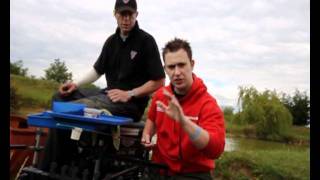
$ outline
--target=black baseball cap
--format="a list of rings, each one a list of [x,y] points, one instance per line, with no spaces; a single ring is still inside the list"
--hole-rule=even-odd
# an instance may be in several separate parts
[[[116,8],[114,8],[116,12],[119,12],[127,10],[127,11],[136,12],[137,10],[137,5],[136,0],[116,0],[115,7]]]

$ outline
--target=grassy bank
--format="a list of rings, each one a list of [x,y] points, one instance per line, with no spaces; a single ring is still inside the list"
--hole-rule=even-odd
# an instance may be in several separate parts
[[[237,149],[234,151],[224,153],[216,162],[215,179],[245,180],[248,179],[263,179],[267,180],[271,179],[280,180],[285,179],[300,180],[310,179],[310,152],[308,147],[310,140],[310,129],[302,126],[292,126],[285,137],[264,139],[270,141],[277,141],[282,143],[291,144],[296,147],[300,147],[302,148],[274,149],[261,149],[257,148],[251,149]],[[261,139],[256,136],[256,131],[254,126],[244,125],[239,125],[226,121],[227,136],[232,137],[240,137],[244,138]]]
[[[239,151],[225,152],[216,162],[215,179],[231,180],[236,179],[236,180],[257,179],[263,179],[267,180],[271,179],[276,180],[288,179],[293,180],[303,180],[310,179],[310,153],[308,149],[302,151],[294,150],[277,150],[269,151],[259,150]]]
[[[10,86],[14,88],[15,90],[18,106],[19,107],[15,113],[20,114],[27,114],[34,110],[39,111],[44,110],[50,108],[51,100],[55,92],[57,92],[60,83],[53,81],[37,79],[27,77],[19,76],[11,74],[10,77]],[[95,89],[99,88],[92,84],[81,86],[81,88],[91,89]]]
[[[59,84],[55,82],[51,81],[36,79],[13,75],[10,75],[10,82],[11,86],[15,88],[16,90],[17,95],[19,96],[18,100],[20,105],[20,107],[26,107],[28,108],[33,107],[37,108],[41,107],[45,108],[49,107],[51,98],[54,93],[57,89]]]

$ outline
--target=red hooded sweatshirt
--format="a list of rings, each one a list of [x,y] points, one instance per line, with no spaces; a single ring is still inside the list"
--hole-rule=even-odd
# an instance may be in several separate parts
[[[161,88],[154,94],[148,114],[148,118],[156,124],[157,143],[153,151],[152,159],[154,162],[161,163],[168,165],[170,170],[168,174],[199,172],[207,172],[215,168],[214,160],[220,156],[224,150],[225,142],[225,130],[223,114],[215,99],[207,91],[207,89],[202,80],[193,73],[193,83],[189,92],[183,97],[179,101],[185,115],[195,123],[204,129],[209,132],[209,143],[202,149],[197,149],[190,140],[188,135],[177,122],[168,116],[159,108],[157,106],[155,102],[159,100],[168,106],[168,102],[166,98],[163,94],[163,89]],[[162,88],[164,88],[173,94],[171,85]]]

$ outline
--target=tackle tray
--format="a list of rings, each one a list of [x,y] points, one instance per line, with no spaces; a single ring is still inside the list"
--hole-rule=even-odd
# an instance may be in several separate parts
[[[119,116],[101,115],[100,116],[96,118],[92,117],[88,117],[80,115],[61,113],[50,111],[46,111],[41,113],[36,114],[32,114],[28,116],[27,121],[28,125],[42,127],[52,128],[71,129],[75,127],[84,128],[82,129],[90,130],[94,130],[98,129],[99,126],[104,125],[122,125],[129,124],[134,121],[132,120],[134,119]]]

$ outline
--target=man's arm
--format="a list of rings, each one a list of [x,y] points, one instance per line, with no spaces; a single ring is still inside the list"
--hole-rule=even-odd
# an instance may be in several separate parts
[[[151,143],[151,140],[153,136],[155,133],[155,131],[156,127],[154,122],[149,119],[147,119],[145,125],[142,135],[141,142],[142,146],[143,145],[147,148],[151,148],[155,145]]]
[[[165,80],[163,77],[162,79],[156,80],[150,80],[143,84],[143,85],[133,89],[129,91],[126,91],[118,89],[107,90],[107,93],[110,99],[114,102],[126,102],[130,100],[133,96],[136,97],[142,97],[150,94],[156,91],[156,90],[164,85]]]
[[[167,107],[163,102],[159,101],[157,101],[157,105],[169,116],[173,119],[180,123],[181,126],[188,135],[189,135],[190,139],[193,143],[198,149],[202,149],[207,146],[207,145],[209,141],[209,133],[205,130],[193,122],[188,118],[185,116],[183,110],[175,96],[169,93],[168,91],[164,90],[164,94],[169,101],[169,103]]]
[[[183,110],[175,96],[169,93],[168,91],[164,90],[164,94],[170,103],[166,106],[163,102],[159,101],[156,102],[159,107],[169,116],[173,119],[179,122],[184,131],[188,134],[191,142],[200,150],[210,158],[217,158],[223,152],[225,143],[225,132],[223,118],[221,113],[215,110],[212,106],[207,108],[205,111],[210,112],[202,117],[207,120],[201,124],[205,125],[206,129],[203,128],[193,122],[188,118],[184,114]]]
[[[209,141],[209,133],[204,129],[193,122],[185,116],[182,116],[180,122],[181,126],[188,135],[189,135],[190,139],[193,143],[198,149],[202,149],[208,145]]]
[[[101,77],[101,75],[97,73],[95,69],[93,68],[81,78],[73,82],[68,82],[63,84],[59,87],[59,91],[62,96],[66,96],[73,92],[75,90],[80,86],[82,85],[91,83],[95,81]]]
[[[93,67],[89,72],[82,77],[82,78],[75,81],[74,82],[78,88],[79,87],[82,85],[87,84],[94,82],[101,77],[101,74],[98,74],[96,70]]]
[[[139,87],[132,89],[133,92],[134,90],[135,97],[142,97],[150,94],[154,92],[161,87],[164,86],[165,79],[163,77],[162,79],[156,80],[150,80],[146,82],[146,83]]]

